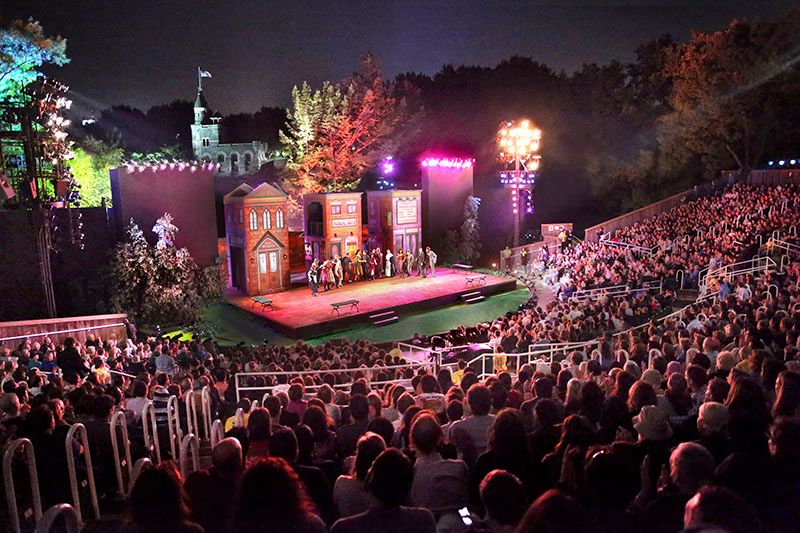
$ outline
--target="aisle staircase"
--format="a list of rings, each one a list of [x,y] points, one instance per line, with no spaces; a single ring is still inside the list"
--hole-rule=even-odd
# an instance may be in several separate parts
[[[395,322],[399,321],[399,317],[394,310],[390,310],[370,315],[369,314],[369,319],[370,319],[374,327],[379,327],[395,323]]]
[[[466,304],[472,304],[484,301],[486,296],[483,296],[480,290],[475,291],[463,294],[460,297],[461,301]]]

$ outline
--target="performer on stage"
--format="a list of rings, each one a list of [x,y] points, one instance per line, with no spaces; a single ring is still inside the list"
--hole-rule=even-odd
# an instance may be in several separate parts
[[[404,271],[405,253],[401,247],[395,257],[395,261],[397,266],[395,271],[400,278],[404,277]]]
[[[427,277],[427,268],[428,258],[421,246],[418,251],[417,258],[416,258],[418,269],[418,276],[422,276],[423,278]]]
[[[311,289],[312,296],[318,296],[318,260],[314,259],[312,263],[310,268],[307,274],[308,281]]]
[[[387,249],[385,257],[384,265],[385,265],[384,269],[386,277],[392,277],[394,273],[394,256],[391,251],[392,250]]]
[[[344,274],[343,267],[339,255],[337,254],[334,260],[334,274],[337,288],[342,288]]]
[[[435,277],[435,267],[438,257],[436,253],[428,246],[426,249],[426,253],[431,276]]]
[[[406,277],[411,277],[414,263],[414,258],[413,254],[411,250],[406,250],[405,255],[405,264],[404,268]]]
[[[352,283],[351,262],[350,258],[349,253],[345,253],[341,259],[342,272],[343,278],[341,279],[345,280],[346,279],[348,283]]]

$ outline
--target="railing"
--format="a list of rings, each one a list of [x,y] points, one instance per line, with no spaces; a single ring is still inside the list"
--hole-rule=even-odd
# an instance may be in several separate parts
[[[526,259],[528,267],[538,260],[542,249],[546,248],[549,255],[555,254],[560,247],[560,243],[556,237],[546,237],[542,240],[528,245],[521,246],[511,249],[511,255],[507,257],[504,256],[502,250],[499,255],[499,269],[501,272],[510,271],[516,271],[521,265],[522,261],[521,250],[525,249],[527,253]]]
[[[56,531],[63,533],[79,533],[81,529],[81,523],[79,511],[68,504],[62,503],[54,505],[47,510],[38,522],[36,526],[35,533],[50,533]],[[54,529],[54,525],[57,520],[60,524],[58,528]]]
[[[87,481],[93,514],[95,520],[100,520],[100,512],[95,481],[90,449],[88,439],[88,435],[85,426],[79,422],[71,426],[67,434],[65,444],[69,479],[74,510],[77,514],[78,522],[83,525],[80,497],[79,485],[77,476],[73,445],[73,442],[78,441],[82,446],[86,471]]]
[[[180,449],[180,469],[181,477],[185,480],[189,473],[199,469],[200,465],[199,456],[199,440],[195,434],[187,433],[181,442]],[[190,455],[191,453],[192,465],[192,469],[190,472],[188,464]]]
[[[115,471],[117,482],[119,498],[125,498],[127,494],[125,482],[130,480],[132,464],[131,460],[130,445],[124,411],[118,411],[112,416],[110,426],[110,432],[112,448],[114,456]],[[122,437],[122,442],[124,457],[120,459],[119,438]],[[127,477],[123,475],[123,469],[127,473]]]
[[[656,290],[661,291],[663,284],[663,280],[656,280],[643,282],[641,287],[631,287],[627,285],[621,285],[579,290],[575,292],[570,296],[570,300],[575,301],[591,300],[603,297],[618,297],[628,295],[635,292]]]
[[[241,395],[250,391],[255,391],[261,394],[272,391],[276,385],[251,386],[241,385],[241,381],[250,378],[263,377],[266,381],[278,376],[297,377],[307,375],[318,375],[323,371],[317,370],[300,371],[264,372],[240,372],[235,375],[235,384],[237,401],[241,399]],[[376,366],[365,368],[331,369],[323,372],[327,374],[363,374],[370,386],[380,386],[389,382],[393,383],[398,380],[393,380],[385,382],[372,380],[375,374],[389,370],[410,369],[414,370],[425,367],[434,367],[434,362],[412,362],[400,365]],[[306,390],[311,391],[317,389],[323,385],[307,385]],[[344,388],[349,387],[350,383],[335,384],[334,388]]]
[[[149,401],[145,406],[142,412],[142,420],[144,445],[158,465],[162,462],[161,453],[159,442],[158,430],[153,402]]]
[[[715,279],[731,279],[741,275],[750,274],[759,272],[762,273],[767,271],[771,268],[777,267],[775,261],[769,257],[759,257],[757,256],[752,259],[722,266],[714,269],[710,269],[706,271],[705,275],[701,274],[699,286],[700,297],[704,297],[708,294],[709,286],[709,281]]]
[[[194,434],[199,434],[199,428],[197,412],[197,408],[195,400],[195,395],[194,391],[190,390],[186,392],[184,403],[185,403],[185,412],[187,433]]]
[[[34,448],[30,440],[25,438],[20,438],[12,441],[7,445],[3,457],[3,471],[5,491],[7,500],[9,517],[11,530],[16,533],[21,531],[13,474],[13,460],[16,452],[21,448],[26,457],[33,509],[34,518],[37,523],[42,518],[42,509],[36,463]]]
[[[768,241],[765,246],[767,251],[774,254],[776,250],[782,251],[784,255],[800,257],[800,245],[795,244],[774,237]]]
[[[224,427],[223,422],[219,419],[217,419],[212,422],[210,433],[210,442],[212,449],[224,438]]]
[[[171,455],[172,459],[177,461],[179,458],[180,444],[182,440],[182,433],[179,414],[178,399],[176,396],[170,396],[167,405],[167,422]]]
[[[653,256],[659,249],[659,245],[657,244],[652,247],[647,247],[633,244],[611,239],[604,235],[600,240],[598,244],[622,248],[636,252],[647,254]]]
[[[211,440],[211,435],[212,417],[210,387],[206,386],[201,389],[201,414],[204,424],[203,430],[204,440]]]

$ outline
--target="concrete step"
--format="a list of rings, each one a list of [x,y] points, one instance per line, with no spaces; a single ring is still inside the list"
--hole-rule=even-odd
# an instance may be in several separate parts
[[[477,295],[479,296],[474,296],[470,298],[465,298],[463,299],[464,303],[468,304],[472,304],[484,301],[485,299],[486,298],[482,295]]]
[[[373,322],[373,326],[374,326],[378,327],[390,324],[399,321],[399,317],[397,315],[393,315],[393,316],[379,320]]]
[[[481,292],[479,291],[475,291],[467,293],[460,295],[461,299],[465,299],[481,295]]]
[[[394,311],[390,310],[391,311],[387,311],[370,315],[369,314],[369,319],[374,320],[384,318],[386,318],[392,315],[396,315]]]

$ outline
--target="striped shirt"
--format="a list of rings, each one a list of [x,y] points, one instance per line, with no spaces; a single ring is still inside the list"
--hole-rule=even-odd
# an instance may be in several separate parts
[[[168,401],[169,403],[170,394],[167,388],[162,386],[156,386],[153,393],[153,405],[156,423],[160,425],[164,425],[167,423]]]

